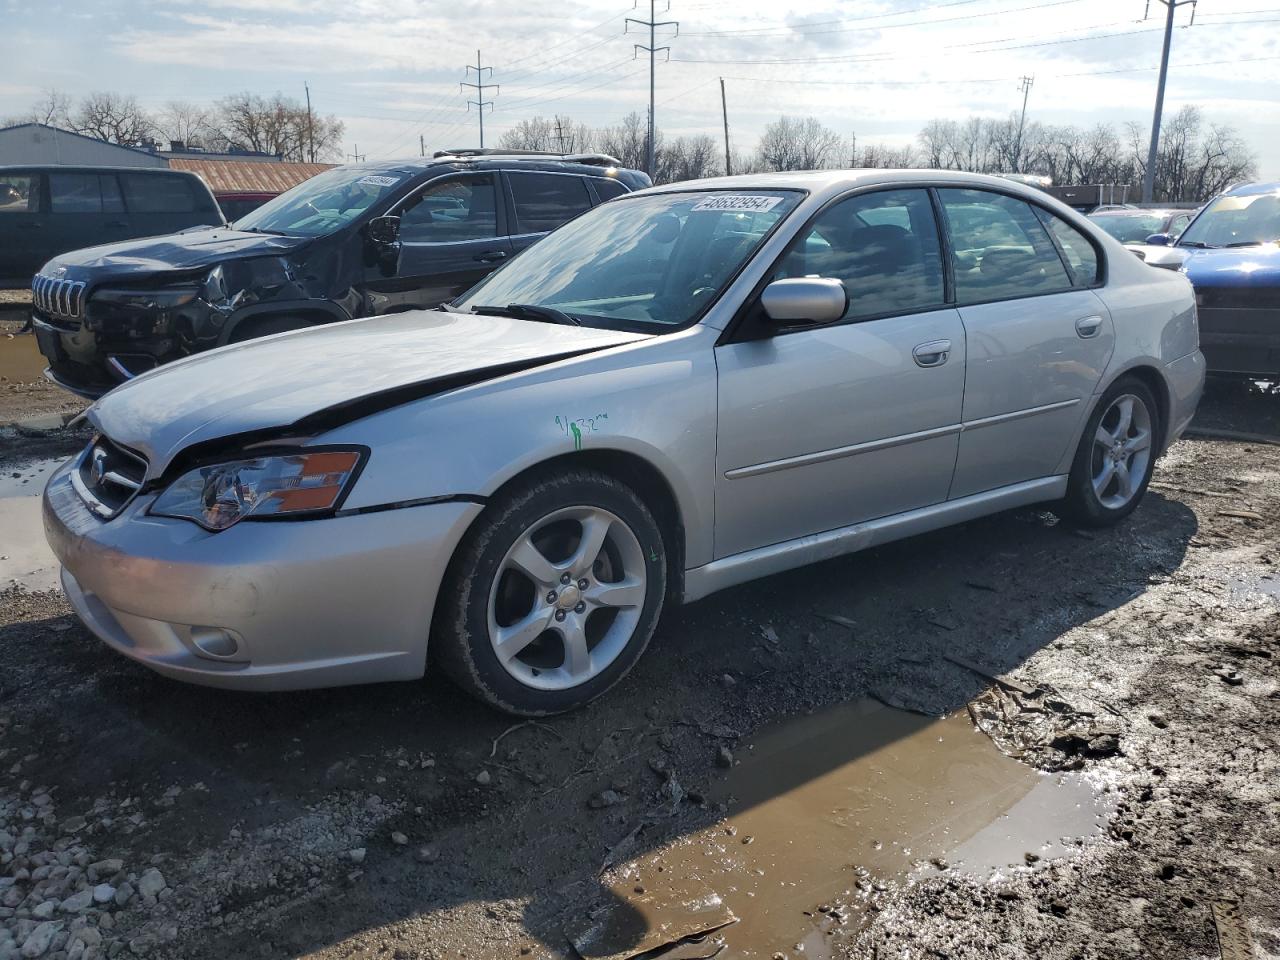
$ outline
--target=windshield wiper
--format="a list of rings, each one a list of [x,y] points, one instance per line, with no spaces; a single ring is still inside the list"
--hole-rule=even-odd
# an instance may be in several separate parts
[[[471,312],[478,315],[508,316],[520,319],[548,322],[566,325],[581,326],[583,322],[579,318],[554,308],[535,304],[512,303],[505,306],[491,305],[481,305],[472,307]]]
[[[1230,243],[1224,245],[1223,248],[1236,248],[1252,246],[1263,246],[1268,241],[1238,241]]]
[[[1198,248],[1210,248],[1206,243],[1199,241],[1179,241],[1176,246]]]
[[[247,228],[238,228],[245,232],[252,232],[266,235],[283,236],[288,236],[284,232],[269,230],[258,227],[249,227]]]

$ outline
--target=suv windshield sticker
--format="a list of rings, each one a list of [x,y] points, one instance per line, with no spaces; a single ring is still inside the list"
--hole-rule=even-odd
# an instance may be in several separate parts
[[[367,184],[382,187],[389,187],[398,183],[401,178],[396,177],[373,175],[368,175],[355,182],[358,184]]]
[[[694,212],[708,210],[740,212],[763,212],[768,211],[781,202],[782,198],[777,196],[741,195],[722,195],[724,196],[709,197],[699,201],[690,209]]]

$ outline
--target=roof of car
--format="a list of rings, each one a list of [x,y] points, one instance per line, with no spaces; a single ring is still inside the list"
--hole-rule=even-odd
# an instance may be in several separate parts
[[[1175,215],[1182,213],[1193,214],[1194,210],[1171,208],[1133,208],[1129,209],[1113,209],[1097,211],[1089,214],[1090,218],[1109,218],[1113,217],[1120,218],[1142,216],[1155,216],[1159,217]]]
[[[1233,196],[1247,196],[1274,193],[1280,194],[1280,182],[1256,182],[1236,185],[1227,190],[1224,195]]]
[[[16,164],[0,165],[0,173],[22,171],[31,171],[69,173],[100,173],[104,172],[155,175],[172,175],[188,177],[195,175],[184,171],[176,170],[166,167],[145,167],[96,164],[82,164],[78,165],[66,164],[33,163],[31,164]]]
[[[608,171],[634,173],[628,168],[602,163],[592,155],[591,160],[579,155],[565,156],[545,154],[492,154],[474,155],[463,153],[435,157],[377,161],[346,165],[347,169],[367,171],[371,173],[397,173],[403,175],[416,175],[435,168],[463,170],[522,169],[564,170],[569,167],[573,172],[588,175],[603,176]]]
[[[1042,202],[1053,202],[1053,198],[1042,190],[1000,177],[951,170],[933,169],[900,169],[858,168],[752,174],[687,181],[662,185],[637,192],[644,193],[697,190],[752,189],[804,189],[816,193],[835,193],[845,189],[861,185],[904,183],[945,183],[960,186],[986,187],[999,191],[1034,198]]]

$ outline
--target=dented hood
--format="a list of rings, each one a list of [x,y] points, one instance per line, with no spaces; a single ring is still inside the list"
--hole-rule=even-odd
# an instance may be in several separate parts
[[[226,227],[197,227],[178,233],[148,238],[128,240],[81,249],[61,254],[49,262],[43,270],[55,275],[88,280],[95,284],[116,278],[139,279],[145,274],[173,272],[179,273],[209,268],[228,260],[259,256],[278,256],[310,243],[312,238],[283,236],[239,231]]]
[[[277,430],[301,423],[303,429],[316,430],[421,397],[581,353],[644,339],[643,334],[438,311],[417,311],[363,320],[349,321],[233,345],[180,360],[125,383],[95,402],[88,417],[108,437],[145,455],[150,463],[149,477],[159,475],[183,449],[220,438]]]

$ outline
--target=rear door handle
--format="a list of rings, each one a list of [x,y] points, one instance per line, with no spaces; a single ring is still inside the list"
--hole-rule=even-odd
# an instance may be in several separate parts
[[[1077,320],[1075,325],[1078,336],[1085,339],[1091,338],[1097,336],[1101,329],[1103,324],[1103,317],[1095,315]]]
[[[948,339],[942,339],[919,344],[912,351],[916,365],[924,368],[942,366],[948,359],[953,343]]]
[[[477,255],[474,259],[477,261],[487,263],[501,261],[507,257],[507,253],[502,250],[493,250]]]

